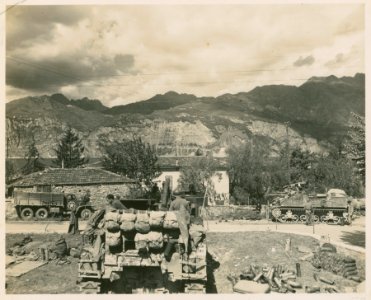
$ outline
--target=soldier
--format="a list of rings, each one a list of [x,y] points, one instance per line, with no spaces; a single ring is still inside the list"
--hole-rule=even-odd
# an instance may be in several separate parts
[[[110,194],[108,194],[106,200],[107,198],[108,209],[120,210],[124,210],[127,209],[121,202],[118,198],[115,199],[114,195]]]
[[[171,211],[179,211],[182,206],[188,211],[190,211],[189,202],[185,199],[178,196],[176,196],[174,200],[171,203],[169,209]]]
[[[302,192],[303,199],[304,203],[304,207],[306,215],[306,225],[310,225],[312,224],[313,210],[312,204],[305,192]]]
[[[89,202],[90,200],[90,195],[91,197],[90,191],[88,188],[85,193],[81,198],[81,204],[85,204]]]
[[[349,199],[347,202],[347,222],[350,226],[352,222],[353,211],[354,213],[354,208],[352,203],[352,199]]]
[[[79,233],[78,232],[79,228],[78,223],[78,216],[77,216],[75,208],[74,207],[71,211],[70,218],[70,222],[68,230],[68,233],[73,234]]]

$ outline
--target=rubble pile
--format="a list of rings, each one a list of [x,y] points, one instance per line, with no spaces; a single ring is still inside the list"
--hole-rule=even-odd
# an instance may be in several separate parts
[[[237,293],[266,293],[270,292],[285,293],[296,293],[296,289],[303,289],[302,283],[297,278],[301,276],[300,268],[300,264],[297,264],[297,270],[291,269],[284,265],[276,265],[269,268],[266,264],[262,267],[255,265],[251,265],[238,276],[234,274],[230,274],[228,278],[232,283],[234,287],[233,290]],[[305,287],[306,292],[313,292],[311,287]]]
[[[47,261],[54,260],[58,264],[70,263],[67,259],[70,250],[71,251],[76,248],[71,248],[69,249],[65,240],[63,237],[56,238],[56,240],[48,242],[38,241],[33,241],[31,236],[27,235],[20,242],[15,242],[12,246],[8,247],[6,251],[7,255],[14,257],[18,261]]]

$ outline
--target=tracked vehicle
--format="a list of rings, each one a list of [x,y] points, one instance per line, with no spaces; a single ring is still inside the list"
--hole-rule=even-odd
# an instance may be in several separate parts
[[[156,205],[147,201],[147,210],[143,209],[146,202],[122,201],[128,209],[122,210],[115,210],[109,209],[98,211],[91,218],[83,235],[83,247],[78,265],[79,289],[83,293],[205,293],[207,280],[207,249],[205,232],[202,219],[198,216],[191,216],[183,212],[165,211],[171,197],[170,182],[167,178],[164,187],[161,202]],[[190,216],[190,224],[185,221],[184,215]]]
[[[80,291],[86,293],[205,293],[207,280],[206,263],[206,256],[207,250],[203,227],[199,225],[191,224],[189,231],[190,247],[187,254],[184,239],[176,224],[173,212],[147,211],[131,211],[102,212],[102,216],[97,218],[98,224],[96,228],[91,227],[84,234],[84,244],[80,259],[78,272]],[[163,217],[163,226],[150,225],[150,229],[144,230],[148,233],[141,233],[146,226],[144,220],[148,219],[152,225],[157,217],[157,221]],[[144,226],[138,227],[138,222]]]
[[[331,189],[325,194],[309,195],[309,201],[311,202],[313,211],[313,217],[312,221],[316,223],[341,224],[345,220],[349,220],[348,211],[348,204],[349,198],[343,190],[335,189]],[[302,193],[298,190],[294,189],[290,189],[283,193],[278,197],[277,197],[273,203],[271,212],[273,220],[284,223],[306,222],[306,216],[304,207],[305,203]]]

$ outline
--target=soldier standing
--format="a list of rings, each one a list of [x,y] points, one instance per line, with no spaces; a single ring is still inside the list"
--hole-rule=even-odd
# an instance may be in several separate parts
[[[306,215],[306,225],[310,225],[312,224],[313,210],[312,204],[305,192],[303,192],[302,195],[303,195],[304,207]]]
[[[352,201],[350,198],[347,202],[347,222],[350,226],[352,222],[352,218],[354,210],[353,203],[352,205]]]
[[[68,230],[68,233],[73,234],[79,233],[78,232],[78,216],[77,216],[75,208],[71,210],[70,218],[70,222]]]

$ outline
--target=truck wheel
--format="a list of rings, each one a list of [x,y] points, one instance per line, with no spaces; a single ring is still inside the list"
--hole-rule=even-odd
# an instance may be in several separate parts
[[[40,208],[36,211],[36,215],[35,213],[37,219],[42,220],[46,219],[48,216],[48,212],[46,208]]]
[[[89,220],[92,214],[92,211],[90,209],[86,208],[85,208],[81,211],[80,215],[81,219],[85,220]]]
[[[32,219],[34,215],[34,211],[30,207],[26,207],[21,210],[21,218],[27,220]]]

